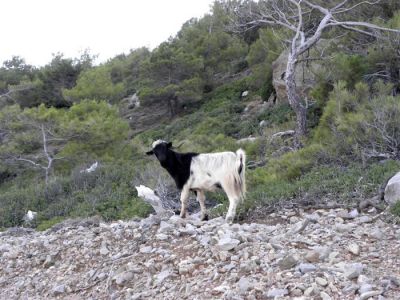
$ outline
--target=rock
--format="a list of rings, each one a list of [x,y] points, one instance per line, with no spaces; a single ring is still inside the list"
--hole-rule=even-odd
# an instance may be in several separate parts
[[[351,231],[355,225],[350,223],[346,224],[339,223],[335,224],[335,227],[334,227],[337,232],[342,233],[346,233]]]
[[[368,216],[361,216],[358,220],[359,223],[368,223],[372,222],[372,218]]]
[[[245,90],[247,91],[243,91],[241,95],[241,97],[247,97],[249,95],[249,91]]]
[[[116,284],[121,286],[125,285],[129,282],[134,278],[134,273],[130,271],[126,271],[118,274],[114,277]]]
[[[304,291],[304,296],[309,297],[315,295],[316,291],[316,288],[313,286],[309,287]]]
[[[290,296],[295,297],[299,297],[303,295],[303,291],[301,289],[297,288],[293,289],[290,293]]]
[[[303,274],[304,274],[315,271],[316,270],[316,266],[312,264],[308,263],[302,263],[298,265],[296,269],[297,269]]]
[[[366,293],[367,292],[372,291],[373,287],[371,284],[365,283],[364,284],[363,283],[359,289],[359,293],[362,294]]]
[[[324,300],[331,300],[332,298],[325,292],[321,292],[320,295],[321,299]]]
[[[173,232],[174,228],[174,226],[169,223],[165,221],[161,221],[160,224],[160,226],[158,230],[158,233],[163,233],[167,234]]]
[[[368,299],[382,294],[382,291],[369,291],[361,294],[359,299],[362,300],[366,300]]]
[[[317,277],[315,280],[317,284],[323,287],[326,287],[328,285],[328,281],[325,279],[321,277]]]
[[[58,285],[54,287],[52,291],[55,296],[57,296],[65,293],[66,288],[64,284],[60,284],[62,285]]]
[[[374,228],[369,234],[370,237],[377,240],[382,240],[384,236],[384,233],[378,228]]]
[[[360,249],[359,245],[355,243],[350,243],[352,244],[349,244],[347,248],[349,252],[350,252],[355,255],[360,255]]]
[[[337,215],[338,217],[349,220],[353,219],[359,216],[359,214],[357,209],[354,209],[349,212],[345,211],[340,211]]]
[[[281,297],[285,296],[289,294],[289,291],[286,289],[280,289],[274,288],[276,289],[272,289],[267,292],[266,297],[269,298]]]
[[[163,283],[164,281],[165,280],[173,274],[171,271],[172,270],[165,270],[161,272],[156,276],[156,283],[159,285]]]
[[[388,204],[393,205],[398,201],[400,200],[400,172],[399,172],[393,176],[388,182],[385,188],[385,192],[384,197],[385,200]]]
[[[239,240],[227,237],[226,237],[219,240],[217,246],[220,250],[224,251],[228,251],[234,249],[238,244],[239,246],[240,241]]]
[[[298,261],[296,258],[291,255],[288,255],[286,256],[278,262],[278,266],[279,266],[281,270],[286,270],[291,268],[297,265]]]
[[[358,222],[369,214],[351,219],[338,217],[343,209],[318,209],[311,212],[317,221],[308,224],[307,229],[297,234],[291,230],[311,215],[300,209],[287,208],[278,211],[264,220],[266,224],[253,223],[228,225],[221,216],[202,223],[192,215],[185,219],[175,216],[151,216],[140,221],[115,221],[111,223],[99,222],[98,226],[84,226],[81,221],[67,221],[55,231],[33,232],[25,230],[0,232],[0,277],[1,295],[6,299],[82,298],[87,299],[228,299],[233,300],[254,299],[360,299],[361,295],[369,299],[397,299],[399,283],[397,262],[400,245],[400,226],[377,220],[365,223]],[[345,229],[344,234],[336,232],[335,223],[350,227],[350,232]]]
[[[100,254],[103,255],[108,255],[109,253],[109,249],[108,251],[107,244],[104,242],[102,242],[100,250]]]
[[[141,253],[148,254],[152,252],[153,248],[150,246],[142,246],[142,248],[141,246],[139,250],[140,252]]]
[[[246,294],[247,292],[251,287],[252,286],[250,280],[245,277],[241,277],[237,284],[239,288],[240,294]]]
[[[305,256],[305,260],[306,260],[311,263],[315,263],[320,261],[320,255],[317,251],[313,250],[308,252],[307,253]]]
[[[363,272],[364,268],[364,266],[360,263],[351,263],[353,264],[345,265],[344,268],[344,276],[348,279],[355,279]]]

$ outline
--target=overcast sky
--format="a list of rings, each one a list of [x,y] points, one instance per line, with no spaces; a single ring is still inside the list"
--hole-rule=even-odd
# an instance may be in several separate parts
[[[52,53],[62,52],[67,57],[78,57],[86,49],[90,49],[90,53],[99,55],[97,62],[101,62],[121,53],[128,53],[130,49],[134,49],[144,46],[153,48],[170,37],[175,35],[183,23],[193,17],[200,17],[209,12],[213,0],[0,0],[0,29],[1,35],[0,58],[1,63],[15,55],[25,58],[26,62],[38,66],[44,65],[51,61]]]

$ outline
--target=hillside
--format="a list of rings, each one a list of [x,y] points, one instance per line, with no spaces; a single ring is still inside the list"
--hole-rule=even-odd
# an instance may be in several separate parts
[[[229,225],[220,217],[206,222],[199,221],[197,216],[183,220],[176,216],[152,216],[146,219],[106,223],[96,218],[64,222],[44,232],[37,232],[25,229],[12,229],[0,234],[0,299],[16,299],[20,298],[39,299],[177,299],[375,299],[397,299],[400,291],[400,260],[398,256],[400,249],[400,226],[386,223],[387,215],[377,214],[372,210],[364,214],[341,209],[299,210],[287,209],[271,215],[260,223],[248,223]]]
[[[362,32],[335,25],[326,29],[312,47],[298,57],[294,74],[294,91],[302,109],[290,100],[287,89],[288,40],[293,37],[285,28],[259,25],[249,28],[238,27],[232,20],[243,22],[252,18],[244,4],[235,8],[230,1],[216,1],[208,14],[200,19],[191,19],[184,24],[178,34],[152,50],[141,48],[119,55],[100,65],[93,65],[94,57],[87,53],[78,58],[67,58],[58,53],[47,66],[39,68],[26,64],[22,57],[14,57],[2,64],[0,74],[0,229],[23,226],[45,229],[67,218],[100,216],[107,221],[147,216],[153,210],[137,196],[134,185],[146,184],[177,205],[178,195],[172,181],[154,160],[144,155],[154,140],[161,138],[181,146],[178,151],[212,152],[245,149],[248,159],[247,181],[249,189],[246,200],[240,208],[237,222],[265,216],[288,203],[305,208],[336,206],[349,209],[368,199],[374,199],[374,205],[381,210],[386,208],[381,196],[382,185],[400,169],[399,84],[400,46],[397,30],[400,26],[399,4],[388,0],[373,5],[366,3],[345,8],[332,7],[342,19],[348,18],[358,22],[372,22]],[[310,38],[316,33],[324,12],[305,11],[304,38]],[[211,208],[211,215],[217,217],[226,214],[227,199],[223,193],[207,194],[210,203],[222,203],[218,208]],[[28,209],[38,213],[37,218],[28,224],[23,221]],[[263,4],[247,3],[257,12],[263,9]],[[299,119],[306,120],[306,127],[299,131]],[[395,205],[390,211],[396,215],[400,208]],[[85,171],[95,164],[98,168],[93,172]],[[286,15],[292,12],[288,7],[281,8]]]

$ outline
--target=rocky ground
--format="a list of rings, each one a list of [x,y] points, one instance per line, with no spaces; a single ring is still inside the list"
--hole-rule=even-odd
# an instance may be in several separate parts
[[[21,229],[11,229],[0,234],[0,299],[324,299],[400,299],[400,226],[386,223],[384,215],[378,217],[374,213],[360,214],[355,210],[332,209],[310,211],[286,210],[271,215],[260,223],[227,225],[221,217],[203,223],[194,217],[183,220],[176,216],[153,216],[140,221],[105,223],[97,219],[70,221],[43,232]]]

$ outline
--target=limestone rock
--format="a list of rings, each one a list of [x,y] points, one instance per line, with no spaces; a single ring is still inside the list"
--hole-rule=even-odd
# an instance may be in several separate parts
[[[393,176],[388,182],[385,189],[384,199],[388,204],[393,205],[398,201],[400,201],[400,172],[399,172]]]

